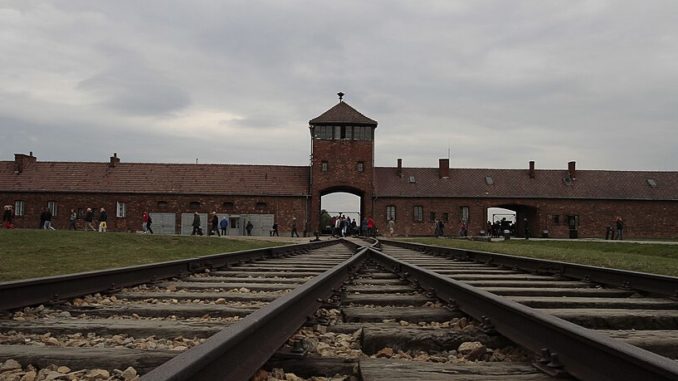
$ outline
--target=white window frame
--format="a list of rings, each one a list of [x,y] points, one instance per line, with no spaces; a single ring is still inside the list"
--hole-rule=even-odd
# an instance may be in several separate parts
[[[386,208],[386,217],[387,221],[392,219],[394,222],[396,219],[396,206],[394,205],[388,205]]]
[[[413,208],[413,221],[416,222],[423,222],[424,220],[424,209],[422,205],[415,205]]]
[[[55,201],[48,201],[47,206],[53,217],[56,217],[58,214],[58,203]]]
[[[25,201],[21,200],[16,200],[14,204],[14,215],[17,216],[24,216],[25,210]]]
[[[125,218],[126,216],[126,203],[122,202],[116,202],[116,217],[119,218]]]

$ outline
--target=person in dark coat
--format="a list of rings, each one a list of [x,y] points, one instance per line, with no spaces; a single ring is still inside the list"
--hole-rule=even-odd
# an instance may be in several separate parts
[[[251,234],[253,227],[253,223],[252,225],[251,221],[248,221],[246,228],[247,236],[251,236],[253,234]]]
[[[200,217],[197,211],[195,212],[194,213],[194,217],[192,225],[193,228],[191,236],[192,235],[197,235],[195,234],[202,235],[201,230],[200,232],[201,221]]]
[[[13,224],[13,220],[14,216],[13,212],[12,207],[11,205],[7,205],[4,207],[3,220],[3,225],[5,229],[11,229],[14,227]]]
[[[219,224],[219,219],[216,213],[216,211],[213,211],[212,216],[211,223],[211,227],[209,235],[211,235],[215,234],[220,237]]]

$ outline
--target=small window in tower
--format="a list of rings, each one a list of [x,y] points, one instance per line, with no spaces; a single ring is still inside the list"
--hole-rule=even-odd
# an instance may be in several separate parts
[[[322,161],[321,164],[321,171],[324,172],[328,172],[328,162],[326,161]]]
[[[350,140],[352,139],[353,133],[353,127],[351,126],[345,126],[345,134],[344,138]]]
[[[364,162],[360,161],[358,163],[357,161],[357,166],[356,168],[358,172],[364,172]]]

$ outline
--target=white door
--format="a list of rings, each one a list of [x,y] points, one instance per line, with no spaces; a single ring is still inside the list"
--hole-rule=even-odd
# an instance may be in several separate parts
[[[151,212],[149,214],[152,219],[151,228],[155,234],[176,234],[176,213],[159,213]]]

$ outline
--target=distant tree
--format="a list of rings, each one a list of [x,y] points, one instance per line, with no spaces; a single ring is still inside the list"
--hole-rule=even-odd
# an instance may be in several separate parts
[[[322,209],[320,215],[320,224],[322,229],[323,229],[327,226],[330,225],[331,216],[329,214],[326,210]]]

